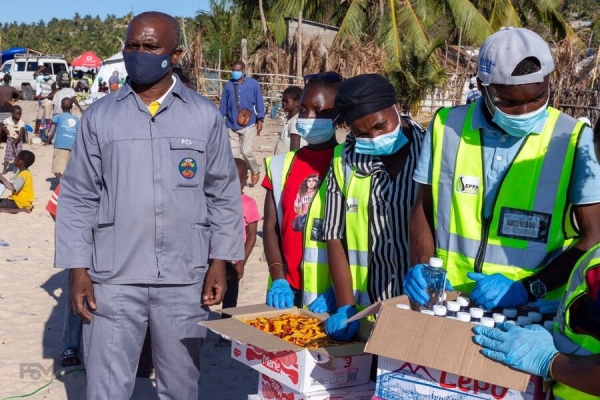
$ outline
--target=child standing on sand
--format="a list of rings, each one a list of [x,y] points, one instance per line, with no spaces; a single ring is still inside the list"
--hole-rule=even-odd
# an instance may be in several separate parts
[[[22,143],[25,137],[25,123],[21,120],[22,110],[20,106],[16,105],[12,106],[11,117],[4,119],[2,130],[7,136],[7,140],[4,161],[3,175],[8,172],[8,166],[22,149]]]
[[[294,150],[306,145],[305,140],[301,139],[296,128],[296,123],[299,111],[300,98],[303,90],[297,86],[290,86],[282,93],[282,109],[287,113],[285,122],[275,147],[274,155],[284,154],[292,150]]]

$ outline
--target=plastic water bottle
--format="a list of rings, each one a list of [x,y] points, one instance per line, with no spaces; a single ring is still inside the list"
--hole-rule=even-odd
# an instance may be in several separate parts
[[[501,323],[506,321],[506,316],[502,314],[498,313],[493,313],[492,317],[495,323]]]
[[[479,322],[482,317],[484,317],[484,311],[480,308],[479,308],[474,307],[469,310],[471,316],[471,320],[475,322]]]
[[[512,308],[507,308],[503,309],[503,314],[506,318],[508,320],[516,320],[517,318],[518,312],[516,309]]]
[[[456,317],[456,313],[460,311],[462,309],[461,308],[458,302],[454,301],[448,301],[446,306],[447,308],[447,315],[452,317]]]
[[[441,305],[434,305],[433,307],[433,311],[435,316],[446,317],[447,312],[447,308],[445,306]]]
[[[443,262],[441,258],[431,257],[428,264],[426,264],[423,269],[423,275],[427,284],[427,292],[430,300],[425,304],[423,308],[432,309],[434,305],[438,305],[443,303],[443,298],[445,289],[446,275],[446,271],[442,268]]]
[[[482,317],[481,319],[480,317],[479,325],[480,325],[493,328],[495,326],[495,322],[493,318],[486,317]]]
[[[540,313],[535,311],[531,311],[530,313],[529,311],[527,317],[531,319],[533,323],[538,324],[542,321],[543,315]]]

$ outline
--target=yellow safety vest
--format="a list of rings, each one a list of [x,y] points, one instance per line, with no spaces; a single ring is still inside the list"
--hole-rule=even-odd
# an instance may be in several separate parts
[[[537,272],[567,248],[576,234],[571,219],[572,215],[568,192],[578,139],[583,124],[553,108],[548,107],[548,118],[542,133],[528,135],[522,142],[521,147],[502,181],[494,202],[491,218],[484,218],[485,179],[483,160],[482,133],[472,127],[471,117],[476,104],[441,109],[435,117],[432,134],[432,185],[436,252],[443,260],[451,283],[458,291],[471,292],[475,283],[467,278],[467,273],[473,271],[489,274],[500,273],[514,280],[521,280]],[[563,292],[561,288],[548,294],[546,298],[559,298]]]
[[[371,176],[356,176],[356,170],[344,161],[344,144],[340,144],[334,149],[333,170],[337,185],[344,196],[346,203],[345,239],[347,247],[348,259],[351,272],[354,295],[357,308],[361,309],[370,305],[371,301],[368,294],[368,275],[369,255],[371,246],[369,236],[369,212],[371,181]]]
[[[571,306],[580,298],[587,295],[588,287],[586,278],[588,271],[600,265],[600,243],[592,248],[583,256],[579,260],[575,266],[567,285],[567,289],[564,294],[557,315],[557,322],[554,327],[554,339],[555,345],[558,351],[565,354],[582,356],[600,353],[600,338],[587,334],[577,333],[573,331],[570,323]],[[557,382],[553,388],[553,394],[557,399],[572,400],[570,399],[585,400],[600,399],[600,397],[587,394]]]
[[[323,236],[323,225],[325,209],[325,201],[326,191],[325,178],[321,182],[317,193],[312,199],[308,211],[303,233],[303,258],[302,262],[303,306],[305,307],[312,303],[318,296],[326,291],[332,285],[327,260],[327,252],[326,243]],[[297,151],[290,152],[264,159],[267,176],[272,183],[274,200],[280,232],[283,218],[281,200],[282,193]],[[271,287],[271,277],[267,286]]]

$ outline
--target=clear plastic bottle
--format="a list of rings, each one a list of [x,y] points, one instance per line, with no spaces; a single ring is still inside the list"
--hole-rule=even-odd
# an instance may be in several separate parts
[[[512,308],[505,308],[502,313],[503,313],[507,320],[516,320],[517,318],[518,312],[516,309]]]
[[[471,316],[469,313],[465,312],[458,312],[457,315],[458,320],[465,322],[470,322],[471,320]]]
[[[495,323],[501,323],[506,321],[506,316],[502,314],[498,313],[493,313],[492,317]]]
[[[487,317],[482,317],[479,322],[479,326],[480,325],[493,328],[495,326],[495,322],[494,319]]]
[[[439,258],[433,257],[428,261],[430,262],[423,267],[423,275],[427,285],[427,293],[430,300],[422,307],[426,309],[432,309],[434,305],[438,305],[443,303],[443,298],[445,290],[446,272],[442,267],[443,265],[443,260]]]
[[[480,308],[472,307],[469,311],[473,322],[479,322],[480,320],[484,315],[484,311]]]
[[[433,307],[433,311],[435,316],[444,317],[446,317],[447,313],[447,309],[446,306],[440,305],[434,305]]]
[[[462,309],[461,308],[458,302],[454,301],[448,301],[446,305],[447,309],[447,316],[449,316],[456,317],[456,313],[460,311]]]
[[[463,296],[459,296],[456,300],[456,301],[460,306],[462,312],[468,312],[468,308],[470,303],[470,299],[468,298]]]
[[[531,319],[533,323],[539,323],[542,321],[543,315],[539,312],[534,311],[530,311],[527,316]]]

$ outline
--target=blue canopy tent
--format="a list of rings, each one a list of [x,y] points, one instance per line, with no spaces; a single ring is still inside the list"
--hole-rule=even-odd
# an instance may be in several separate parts
[[[24,53],[28,51],[28,49],[24,48],[14,47],[1,52],[0,53],[1,63],[3,63],[7,60],[14,59],[15,55],[20,53]]]

